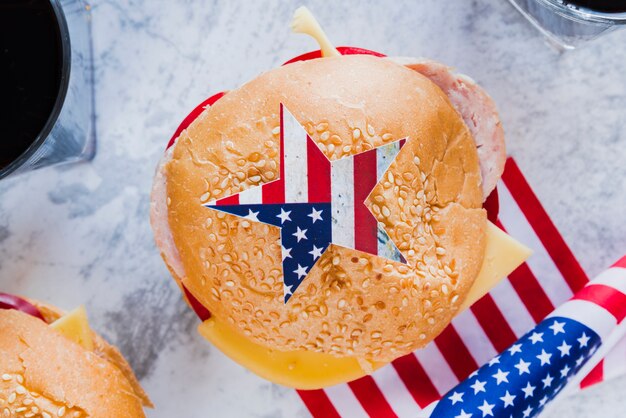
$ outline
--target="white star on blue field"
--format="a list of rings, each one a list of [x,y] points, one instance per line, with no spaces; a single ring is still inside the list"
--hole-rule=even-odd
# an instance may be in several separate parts
[[[601,339],[593,330],[578,322],[568,318],[552,317],[543,321],[518,341],[475,372],[441,398],[431,416],[441,418],[459,418],[512,417],[529,418],[537,416],[552,399],[564,388],[568,381],[584,364],[592,355],[601,343]]]

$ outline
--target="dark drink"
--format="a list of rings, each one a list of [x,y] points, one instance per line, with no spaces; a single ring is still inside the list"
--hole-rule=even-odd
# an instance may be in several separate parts
[[[602,12],[613,13],[617,13],[626,12],[626,0],[567,0],[565,3],[586,8]]]
[[[8,165],[19,157],[36,139],[53,113],[53,109],[61,90],[62,68],[62,48],[60,27],[55,13],[49,0],[0,0],[0,169]]]

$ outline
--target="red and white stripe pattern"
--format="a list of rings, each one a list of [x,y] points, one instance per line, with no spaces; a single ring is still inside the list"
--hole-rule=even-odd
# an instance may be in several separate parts
[[[462,313],[427,347],[399,359],[368,376],[353,382],[321,390],[297,391],[314,417],[357,417],[361,416],[384,417],[414,417],[491,358],[514,342],[587,284],[588,278],[534,194],[513,159],[508,159],[503,177],[498,186],[500,201],[499,226],[515,238],[534,250],[533,256],[469,309]],[[604,359],[621,372],[626,368],[626,342],[621,342]],[[610,377],[607,368],[600,365],[580,385],[584,387]],[[369,165],[371,171],[376,166],[373,162],[360,162]],[[359,176],[368,171],[363,167],[359,167]],[[355,243],[361,241],[355,236]],[[372,246],[376,243],[362,243]]]

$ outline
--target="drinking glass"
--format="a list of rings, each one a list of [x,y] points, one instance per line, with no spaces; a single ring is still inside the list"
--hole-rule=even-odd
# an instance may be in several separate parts
[[[558,48],[563,50],[575,48],[583,43],[620,28],[626,27],[626,12],[607,12],[576,5],[563,0],[509,0],[519,12],[537,28],[548,40],[552,44]]]
[[[52,111],[44,127],[28,148],[17,158],[7,165],[0,169],[0,178],[50,165],[88,160],[92,158],[95,152],[95,138],[91,20],[90,6],[81,0],[50,0],[60,29],[61,57],[61,80],[59,92]]]

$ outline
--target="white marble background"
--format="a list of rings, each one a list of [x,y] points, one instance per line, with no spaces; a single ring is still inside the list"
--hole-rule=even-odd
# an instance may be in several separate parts
[[[195,334],[196,319],[185,306],[155,248],[148,220],[149,194],[154,168],[170,135],[187,112],[213,92],[234,87],[296,55],[315,47],[311,40],[288,32],[291,13],[302,1],[247,1],[97,0],[93,2],[98,152],[92,163],[40,171],[0,182],[0,289],[46,300],[68,309],[85,302],[94,327],[123,349],[157,406],[150,417],[287,417],[308,415],[294,391],[268,384],[237,366]],[[483,84],[497,101],[508,137],[508,147],[588,274],[595,275],[626,251],[626,30],[562,55],[545,45],[539,34],[504,0],[353,1],[307,1],[335,43],[361,46],[394,55],[427,56],[454,65]],[[552,413],[552,417],[623,417],[626,413],[626,378],[590,390],[563,403]]]

